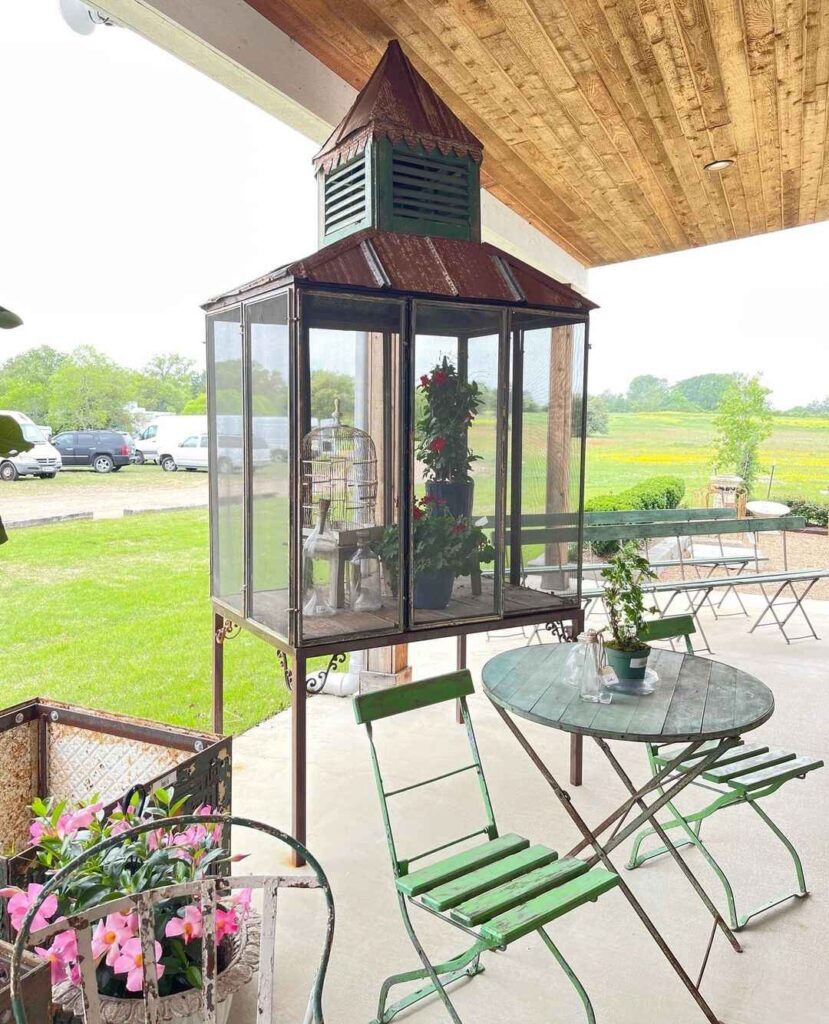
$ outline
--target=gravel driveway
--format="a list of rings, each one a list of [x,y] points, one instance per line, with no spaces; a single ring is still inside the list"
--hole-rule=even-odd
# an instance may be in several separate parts
[[[90,512],[95,518],[115,518],[123,515],[125,509],[140,511],[206,505],[208,501],[208,474],[180,471],[168,474],[155,465],[140,466],[127,466],[117,473],[98,474],[90,470],[62,470],[53,481],[26,477],[11,483],[0,482],[0,514],[7,526],[13,526],[16,522]]]

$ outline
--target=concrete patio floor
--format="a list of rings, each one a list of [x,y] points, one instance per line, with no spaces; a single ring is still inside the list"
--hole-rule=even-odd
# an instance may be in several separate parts
[[[363,728],[356,726],[350,700],[321,696],[309,699],[309,845],[327,872],[336,901],[337,925],[324,1002],[328,1024],[365,1024],[374,1017],[379,984],[387,975],[419,966],[400,921]],[[755,919],[739,937],[746,950],[739,956],[717,935],[702,990],[724,1024],[826,1024],[829,1013],[829,771],[791,782],[764,806],[801,850],[811,895]],[[696,1024],[705,1019],[618,890],[552,924],[550,933],[589,991],[599,1024]],[[717,658],[756,674],[775,691],[776,714],[750,739],[823,757],[829,752],[829,640],[786,644],[775,628],[747,635],[748,620],[732,617],[715,622],[709,613],[703,620]],[[486,973],[455,985],[451,996],[465,1024],[580,1022],[586,1018],[574,991],[538,938],[531,936],[485,958]],[[480,692],[470,702],[499,826],[565,852],[579,838],[567,816]],[[235,740],[234,811],[289,830],[290,712],[283,713]],[[738,900],[753,906],[794,883],[789,856],[749,810],[737,807],[706,822],[707,839],[734,882]],[[464,737],[449,709],[439,708],[378,723],[375,735],[388,768],[387,786],[401,785],[464,764]],[[705,949],[711,918],[672,861],[664,857],[624,876],[690,973],[695,976]],[[318,893],[287,892],[281,904],[277,973],[281,1020],[300,1022],[323,931],[322,901]],[[473,778],[463,775],[397,800],[414,827],[401,824],[401,853],[425,849],[481,825]],[[588,822],[596,823],[623,799],[621,785],[596,747],[585,745],[585,785],[570,792]],[[461,952],[464,935],[416,909],[412,919],[434,963]],[[560,782],[567,780],[567,736],[524,722],[528,735]],[[415,679],[453,668],[454,642],[438,641],[411,647]],[[524,643],[519,635],[470,638],[469,663],[477,683],[482,662],[497,652]],[[243,870],[281,871],[273,851],[238,836],[235,849],[253,851]],[[637,744],[615,744],[616,753],[635,779],[645,779],[645,752]],[[427,1024],[448,1019],[440,1003],[431,997],[397,1019]],[[696,852],[690,852],[687,859],[720,908],[725,903],[719,884]],[[818,633],[829,639],[829,602],[809,604]],[[622,872],[629,841],[611,857]],[[704,793],[686,797],[684,807],[703,802]]]

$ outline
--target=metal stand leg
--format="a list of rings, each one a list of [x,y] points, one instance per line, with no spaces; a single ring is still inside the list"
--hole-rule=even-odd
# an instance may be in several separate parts
[[[307,841],[307,768],[306,703],[307,699],[306,686],[306,657],[297,652],[294,656],[293,674],[291,695],[292,699],[292,732],[291,741],[292,763],[292,835],[305,846]],[[304,860],[294,851],[292,863],[296,867],[304,866]]]
[[[582,785],[583,777],[583,736],[571,733],[570,740],[570,784],[575,787]]]
[[[584,837],[586,844],[593,848],[596,861],[601,861],[606,868],[619,876],[605,849],[573,805],[570,795],[563,789],[507,713],[499,705],[493,704],[496,710],[551,788],[578,829]],[[621,876],[618,882],[619,888],[639,918],[699,1007],[710,1024],[722,1024],[700,992],[698,988],[682,966],[656,927]],[[613,842],[618,845],[629,829],[622,829]],[[647,821],[655,811],[660,801],[655,801],[653,806],[645,816]],[[702,759],[707,769],[709,758]],[[638,820],[635,829],[640,827]],[[721,754],[719,748],[715,755]]]
[[[223,615],[214,612],[213,621],[213,651],[212,674],[212,728],[214,733],[221,733],[223,729],[224,668],[224,661],[223,654],[224,646]]]

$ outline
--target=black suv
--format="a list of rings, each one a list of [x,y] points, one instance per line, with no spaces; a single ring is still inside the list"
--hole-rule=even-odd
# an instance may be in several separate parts
[[[80,466],[90,467],[101,474],[119,470],[130,463],[132,453],[131,448],[124,435],[113,430],[91,430],[62,432],[52,439],[52,443],[60,452],[64,468]]]

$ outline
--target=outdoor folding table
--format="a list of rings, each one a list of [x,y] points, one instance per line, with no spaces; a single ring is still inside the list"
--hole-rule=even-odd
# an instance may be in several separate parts
[[[566,643],[512,649],[489,660],[482,669],[483,688],[500,715],[564,807],[583,837],[567,856],[575,856],[590,846],[594,852],[588,866],[601,862],[608,870],[615,870],[609,853],[646,824],[653,828],[715,920],[696,982],[689,976],[623,878],[618,886],[709,1021],[719,1024],[719,1020],[698,990],[718,926],[737,953],[742,951],[739,942],[679,852],[673,846],[654,815],[729,749],[739,744],[741,735],[765,723],[775,710],[772,692],[755,677],[728,665],[672,651],[653,650],[649,664],[660,677],[654,693],[642,697],[615,694],[610,705],[581,701],[578,689],[561,681],[563,664],[571,648]],[[631,796],[592,830],[510,715],[571,733],[593,737]],[[614,740],[656,744],[689,744],[638,790],[607,744]],[[675,768],[706,743],[705,754],[677,779],[668,781]],[[623,823],[635,805],[641,811],[628,825]],[[643,798],[654,790],[661,794],[649,804]],[[612,826],[613,830],[605,841],[599,839]]]

